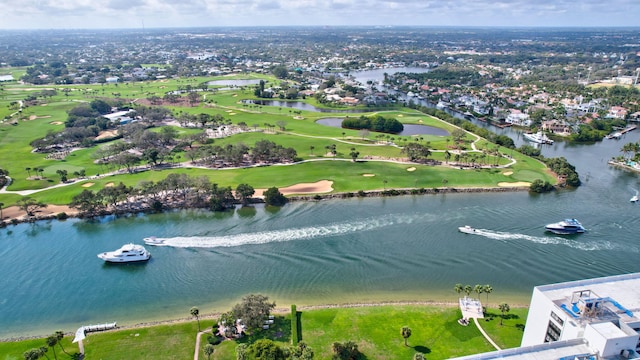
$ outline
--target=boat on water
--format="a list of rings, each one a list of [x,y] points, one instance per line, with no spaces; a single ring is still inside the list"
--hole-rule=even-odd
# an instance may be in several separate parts
[[[582,224],[576,219],[572,218],[570,219],[566,219],[562,221],[555,223],[549,224],[545,226],[545,230],[557,234],[564,235],[568,235],[582,233],[586,231]]]
[[[165,239],[159,239],[155,237],[147,237],[143,239],[143,240],[145,244],[155,246],[160,246],[165,245],[164,240]]]
[[[523,136],[528,140],[536,143],[543,144],[553,144],[553,140],[549,138],[543,133],[540,131],[536,133],[524,133]]]
[[[632,196],[630,200],[630,202],[635,203],[639,201],[639,197],[636,193],[636,195]]]
[[[471,234],[475,234],[479,231],[478,230],[468,225],[464,225],[466,226],[459,227],[458,230],[463,233]]]
[[[131,243],[124,245],[120,248],[114,251],[108,252],[104,252],[97,255],[98,257],[106,262],[115,263],[119,263],[140,262],[150,260],[151,254],[141,245]]]

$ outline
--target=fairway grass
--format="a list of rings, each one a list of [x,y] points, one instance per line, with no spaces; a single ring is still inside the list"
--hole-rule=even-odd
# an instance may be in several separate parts
[[[416,352],[422,352],[430,359],[444,359],[496,350],[485,339],[472,322],[466,327],[456,323],[461,315],[458,307],[426,305],[386,305],[376,306],[333,308],[301,310],[302,340],[314,349],[315,359],[331,359],[331,343],[336,342],[354,341],[367,359],[411,359]],[[101,333],[90,333],[84,343],[86,359],[188,359],[193,356],[197,329],[195,320],[182,323],[166,324],[147,327],[136,327]],[[496,343],[503,348],[516,347],[520,345],[528,308],[512,308],[500,325],[498,309],[489,308],[489,313],[493,316],[487,320],[479,319],[480,324]],[[290,314],[276,315],[276,324],[271,329],[235,341],[227,340],[216,346],[212,358],[218,360],[236,360],[235,347],[240,343],[251,343],[262,338],[269,338],[286,348],[290,343]],[[22,341],[0,343],[1,360],[21,360],[23,351],[44,345],[44,339],[32,339]],[[405,325],[413,330],[406,347],[399,331]],[[71,335],[63,339],[65,348],[70,354],[78,351],[77,345],[70,343]],[[200,320],[202,330],[211,330],[214,320],[208,318]],[[207,334],[202,334],[199,352],[200,359],[207,359],[202,350],[207,342]],[[70,359],[71,357],[62,353],[57,347],[58,359]]]
[[[496,188],[502,182],[531,182],[536,179],[556,183],[555,179],[539,161],[505,148],[500,148],[501,154],[508,154],[518,162],[507,168],[513,174],[505,176],[505,169],[488,168],[489,164],[507,165],[511,159],[475,152],[478,164],[488,166],[482,169],[454,168],[449,166],[444,151],[451,148],[451,137],[427,135],[413,136],[397,136],[372,132],[365,134],[355,130],[337,128],[318,124],[316,120],[327,117],[343,117],[355,114],[300,111],[284,107],[245,104],[241,100],[254,98],[252,86],[206,93],[207,101],[194,106],[168,106],[173,112],[220,114],[232,124],[244,123],[251,131],[213,140],[214,145],[224,146],[230,144],[243,143],[250,146],[261,140],[270,140],[281,146],[294,148],[300,159],[312,161],[293,165],[221,170],[194,168],[175,168],[158,171],[154,170],[131,174],[122,173],[106,177],[102,176],[117,169],[96,164],[94,153],[110,143],[74,150],[62,160],[47,159],[46,154],[33,152],[30,143],[51,131],[60,131],[67,118],[67,112],[76,105],[118,93],[121,99],[146,99],[151,93],[160,96],[188,83],[194,86],[201,83],[228,77],[200,77],[187,79],[95,85],[60,85],[55,87],[59,94],[41,101],[40,105],[26,107],[9,121],[0,122],[0,156],[3,160],[2,168],[9,171],[12,182],[8,187],[8,191],[43,190],[28,196],[49,204],[62,205],[70,203],[73,197],[82,191],[85,180],[64,186],[47,189],[60,183],[59,170],[67,170],[69,180],[82,171],[89,177],[101,176],[90,181],[96,184],[90,188],[96,192],[110,182],[136,186],[142,181],[159,181],[171,173],[184,173],[194,176],[206,176],[214,183],[235,188],[239,183],[246,183],[256,188],[283,187],[326,180],[333,181],[333,193],[414,188]],[[411,124],[421,124],[453,131],[455,126],[415,110],[400,107],[387,110],[375,110],[361,114],[366,116],[379,115]],[[442,162],[442,166],[431,166],[408,163],[400,148],[408,143],[420,143],[432,149],[430,159]],[[13,83],[6,86],[6,93],[12,95],[0,101],[0,106],[33,94],[49,87]],[[15,205],[20,195],[0,192],[0,200],[5,207]],[[201,128],[175,128],[181,136],[201,132]],[[234,78],[276,80],[272,77],[253,74],[246,74]],[[471,152],[471,142],[478,138],[474,135],[467,133],[464,147]],[[481,138],[476,145],[479,149],[494,148]],[[177,154],[177,161],[187,161],[187,155],[182,151]],[[325,106],[308,97],[306,102],[319,107]],[[358,162],[353,162],[350,155],[353,151],[358,153]],[[327,149],[334,145],[338,153],[329,154]],[[42,169],[41,176],[34,176],[36,168]],[[279,123],[284,123],[284,130],[280,129]]]

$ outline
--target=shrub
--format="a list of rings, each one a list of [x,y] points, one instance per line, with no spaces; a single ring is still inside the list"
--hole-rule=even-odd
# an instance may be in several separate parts
[[[208,343],[212,345],[217,345],[221,343],[222,342],[222,338],[217,336],[208,336],[207,339]]]
[[[56,217],[59,220],[63,220],[68,218],[68,214],[65,213],[67,212],[61,212],[57,214]]]

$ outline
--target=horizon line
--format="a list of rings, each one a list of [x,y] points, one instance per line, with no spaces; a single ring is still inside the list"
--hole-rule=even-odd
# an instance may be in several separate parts
[[[175,26],[153,27],[145,26],[141,28],[131,27],[107,27],[85,28],[81,27],[75,28],[50,27],[34,28],[0,28],[0,31],[49,31],[53,30],[66,31],[91,31],[136,30],[140,31],[157,30],[200,29],[242,28],[246,29],[275,28],[378,28],[382,29],[399,28],[432,28],[436,29],[447,28],[454,29],[458,28],[471,29],[614,29],[618,30],[623,29],[627,29],[640,30],[640,25],[536,25],[219,25],[217,26]]]

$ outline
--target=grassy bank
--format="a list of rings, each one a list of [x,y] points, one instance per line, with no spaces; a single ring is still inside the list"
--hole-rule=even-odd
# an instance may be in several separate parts
[[[469,326],[461,326],[457,322],[461,315],[458,308],[427,305],[387,305],[381,306],[315,309],[302,311],[302,339],[313,348],[316,359],[331,359],[331,343],[336,342],[354,341],[367,359],[409,359],[417,352],[425,353],[429,359],[443,359],[494,350],[471,321]],[[84,342],[87,359],[188,359],[193,355],[197,328],[195,320],[186,323],[165,324],[142,328],[136,327],[103,333],[91,333]],[[513,308],[500,325],[499,310],[489,307],[489,312],[493,317],[480,321],[481,325],[497,344],[504,348],[517,347],[520,343],[527,313],[527,308]],[[227,340],[216,346],[212,359],[235,360],[235,347],[240,343],[250,343],[261,338],[269,338],[286,347],[290,342],[290,323],[289,314],[280,314],[271,329],[236,341]],[[14,342],[0,343],[0,353],[5,354],[0,360],[21,360],[23,351],[44,345],[44,338]],[[410,326],[412,333],[406,348],[400,333],[401,326]],[[70,337],[65,337],[63,346],[70,354],[78,351],[77,346],[70,343]],[[202,350],[206,343],[206,334],[201,337],[200,359],[207,359]],[[214,320],[205,318],[201,322],[202,329],[210,328]],[[71,359],[57,348],[58,359]]]

